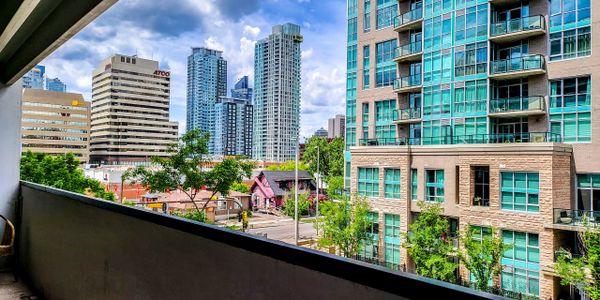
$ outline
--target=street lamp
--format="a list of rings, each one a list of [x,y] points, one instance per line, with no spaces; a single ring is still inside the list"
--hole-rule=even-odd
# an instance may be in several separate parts
[[[315,219],[316,217],[316,222],[318,222],[319,212],[320,184],[321,179],[319,170],[320,164],[320,149],[319,145],[316,146],[317,150],[317,191],[316,208]],[[316,226],[316,231],[318,237],[318,226]]]

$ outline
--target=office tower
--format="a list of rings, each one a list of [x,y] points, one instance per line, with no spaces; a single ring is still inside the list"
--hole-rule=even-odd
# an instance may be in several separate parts
[[[345,132],[345,127],[346,119],[345,115],[338,114],[340,115],[337,115],[333,118],[328,119],[328,138],[344,138]]]
[[[66,84],[65,84],[58,78],[47,78],[46,81],[46,90],[60,92],[66,92]]]
[[[244,99],[252,100],[252,94],[253,90],[249,85],[249,81],[248,76],[244,76],[240,79],[239,79],[237,83],[235,84],[234,89],[231,89],[231,97],[233,98]]]
[[[220,97],[215,106],[215,149],[214,154],[225,156],[239,155],[241,156],[252,157],[252,141],[253,119],[253,107],[250,99],[243,99]]]
[[[40,152],[50,154],[65,154],[70,152],[83,162],[87,162],[89,157],[90,103],[85,101],[82,94],[56,92],[37,89],[24,89],[22,99],[21,134],[22,151]]]
[[[192,53],[188,58],[187,100],[187,131],[195,129],[210,133],[211,137],[208,144],[209,153],[215,154],[215,105],[220,97],[225,97],[227,93],[227,62],[222,56],[222,51],[219,51],[206,48],[192,48]]]
[[[326,138],[328,138],[328,131],[323,128],[319,128],[321,129],[317,129],[314,134],[315,137]]]
[[[504,241],[513,245],[513,250],[504,252],[502,273],[494,280],[505,291],[531,295],[544,299],[557,299],[558,295],[573,295],[577,288],[564,287],[552,269],[555,251],[562,247],[576,252],[579,248],[576,231],[581,229],[582,216],[599,223],[600,201],[600,154],[597,149],[600,142],[599,123],[591,112],[599,107],[592,96],[599,86],[600,68],[591,33],[600,26],[591,19],[600,14],[600,7],[590,8],[590,1],[558,0],[503,1],[498,0],[436,1],[388,1],[348,0],[348,23],[347,125],[346,132],[347,153],[346,176],[352,191],[374,200],[372,217],[383,229],[361,255],[366,259],[380,260],[393,267],[412,266],[411,260],[400,246],[399,232],[405,232],[417,213],[416,200],[424,200],[441,204],[451,224],[450,237],[471,228],[484,232],[491,226],[499,228]],[[470,278],[468,270],[461,266],[459,275],[466,280]]]
[[[36,89],[44,89],[44,87],[45,67],[41,65],[36,65],[36,66],[26,73],[23,77],[23,87],[25,88]]]
[[[178,130],[178,123],[169,121],[170,83],[170,72],[159,68],[159,62],[132,56],[128,56],[117,54],[102,61],[93,73],[92,91],[90,161],[94,163],[111,164],[141,164],[148,163],[153,156],[169,156],[166,151],[168,146],[177,142]]]
[[[299,26],[288,23],[272,27],[272,34],[268,37],[257,42],[255,47],[254,124],[253,155],[255,159],[272,162],[281,162],[294,159],[296,155],[299,140],[300,112],[301,57],[300,46],[303,40]]]

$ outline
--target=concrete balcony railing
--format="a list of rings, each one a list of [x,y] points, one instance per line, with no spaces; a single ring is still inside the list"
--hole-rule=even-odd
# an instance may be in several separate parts
[[[422,41],[417,42],[409,43],[396,48],[395,51],[394,59],[396,62],[413,61],[418,61],[422,60]]]
[[[591,211],[577,210],[554,208],[554,224],[581,227],[587,226],[594,227],[600,227],[600,211]]]
[[[399,78],[394,81],[394,83],[393,88],[395,92],[400,93],[413,92],[418,91],[421,89],[422,85],[421,74],[416,74],[418,75],[412,75]]]
[[[531,16],[494,23],[490,25],[490,40],[497,42],[511,42],[532,37],[538,35],[543,35],[546,31],[546,27],[545,18],[539,14],[535,16]]]
[[[545,59],[543,55],[535,54],[527,55],[521,57],[515,58],[492,61],[490,65],[490,78],[495,79],[508,79],[525,78],[530,76],[543,74],[546,73]]]
[[[418,8],[404,13],[395,17],[394,20],[394,30],[400,32],[412,29],[422,28],[423,14],[423,8]]]
[[[494,99],[490,100],[490,116],[502,117],[506,116],[507,117],[524,116],[545,114],[546,110],[545,99],[543,96],[530,96],[528,97],[500,99]]]
[[[393,272],[385,268],[313,250],[146,210],[130,207],[40,185],[22,182],[17,206],[17,269],[20,276],[41,299],[232,299],[236,298],[255,299],[427,299],[443,295],[449,299],[500,299],[493,295],[407,273]],[[266,286],[260,283],[274,283]]]
[[[394,110],[392,116],[393,121],[397,123],[410,123],[419,122],[421,119],[421,109],[419,108],[405,108],[407,109],[402,109]]]

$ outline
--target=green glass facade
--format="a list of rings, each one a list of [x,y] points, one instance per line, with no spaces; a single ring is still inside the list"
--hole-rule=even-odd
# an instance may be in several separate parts
[[[501,205],[502,209],[507,210],[534,212],[539,212],[539,173],[506,172],[501,172]]]

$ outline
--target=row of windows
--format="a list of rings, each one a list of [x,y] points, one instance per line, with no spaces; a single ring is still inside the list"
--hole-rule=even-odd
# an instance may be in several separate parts
[[[75,110],[86,111],[90,109],[87,107],[78,106],[70,105],[53,104],[47,103],[41,103],[37,102],[23,101],[22,105],[25,106],[31,106],[40,107],[53,108],[64,109]]]

